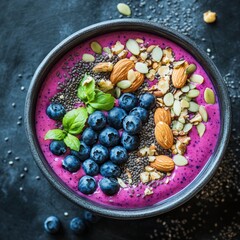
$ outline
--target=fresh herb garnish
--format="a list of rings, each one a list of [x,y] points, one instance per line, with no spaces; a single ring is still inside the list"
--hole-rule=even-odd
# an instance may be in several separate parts
[[[91,76],[87,75],[85,75],[83,79],[81,81],[78,88],[78,97],[86,104],[87,110],[89,114],[93,113],[96,110],[105,110],[107,111],[114,107],[114,98],[111,94],[102,92],[98,89],[96,89],[95,85],[95,81]]]
[[[79,139],[75,136],[74,135],[80,134],[82,131],[85,125],[86,121],[88,117],[88,113],[86,108],[80,107],[81,108],[74,109],[68,112],[64,115],[62,123],[63,125],[63,130],[59,129],[53,129],[48,131],[45,136],[45,140],[50,139],[59,140],[63,140],[67,146],[73,150],[78,151],[79,151],[80,147],[80,143]]]

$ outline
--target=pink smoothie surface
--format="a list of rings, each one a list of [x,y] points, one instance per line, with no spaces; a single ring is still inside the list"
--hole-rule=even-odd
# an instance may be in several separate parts
[[[208,87],[215,90],[208,76],[200,64],[196,61],[194,57],[185,50],[174,43],[164,38],[158,36],[140,32],[116,32],[99,36],[77,46],[70,51],[63,57],[58,62],[50,71],[43,84],[39,93],[36,108],[36,131],[38,140],[42,151],[47,161],[61,181],[62,181],[79,195],[96,203],[113,207],[134,209],[157,204],[175,194],[185,188],[188,184],[192,182],[202,169],[213,153],[217,142],[220,128],[220,112],[217,98],[215,104],[211,105],[206,104],[203,98],[204,89]],[[170,47],[174,50],[176,60],[183,58],[190,63],[195,63],[197,66],[196,74],[201,74],[204,78],[204,84],[196,86],[200,93],[196,100],[197,103],[205,106],[209,116],[208,122],[204,123],[206,127],[206,131],[202,138],[199,137],[195,127],[190,132],[191,142],[188,146],[185,155],[189,162],[188,166],[180,167],[176,166],[171,175],[155,182],[152,185],[154,194],[143,197],[144,191],[147,185],[141,184],[134,186],[129,186],[126,188],[121,188],[119,192],[113,196],[105,196],[99,187],[92,195],[83,195],[78,189],[78,184],[79,180],[84,174],[82,169],[75,173],[70,173],[62,168],[62,161],[65,156],[55,156],[49,150],[50,141],[43,139],[48,130],[56,128],[55,121],[49,119],[46,113],[46,109],[50,102],[49,98],[53,97],[57,92],[58,82],[63,82],[65,78],[59,78],[59,74],[68,77],[68,72],[65,66],[73,67],[75,63],[81,60],[83,53],[93,53],[90,47],[91,41],[98,41],[104,47],[114,45],[117,40],[124,44],[130,38],[134,39],[141,38],[150,44],[159,45],[161,48]],[[98,182],[101,177],[100,175],[95,177]]]

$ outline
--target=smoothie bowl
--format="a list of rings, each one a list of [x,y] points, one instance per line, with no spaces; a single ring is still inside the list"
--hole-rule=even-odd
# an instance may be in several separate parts
[[[63,194],[77,204],[104,216],[125,219],[133,219],[153,216],[171,210],[191,198],[209,181],[219,164],[227,145],[230,129],[230,106],[223,81],[218,71],[209,58],[188,39],[163,27],[140,20],[118,20],[97,24],[84,29],[72,35],[53,49],[40,65],[34,76],[27,96],[25,113],[27,133],[35,160],[49,181]]]

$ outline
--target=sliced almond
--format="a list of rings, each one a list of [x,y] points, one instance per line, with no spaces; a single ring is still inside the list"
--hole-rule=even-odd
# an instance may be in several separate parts
[[[181,102],[181,107],[182,109],[187,108],[189,108],[189,104],[190,106],[189,102],[184,99],[182,99]]]
[[[186,95],[187,97],[192,98],[196,98],[198,95],[199,97],[200,91],[196,89],[193,89],[189,91]]]
[[[118,86],[117,88],[116,86],[115,91],[116,98],[119,98],[121,95],[121,90]]]
[[[199,113],[197,114],[191,119],[190,118],[190,123],[194,123],[193,124],[197,122],[198,123],[202,121],[202,118],[200,114]]]
[[[215,95],[212,89],[208,88],[206,88],[204,92],[204,99],[206,102],[206,103],[210,104],[214,104],[215,102]]]
[[[117,180],[119,184],[122,188],[127,188],[127,186],[124,181],[120,178],[117,178]]]
[[[104,46],[103,51],[109,54],[111,54],[112,53],[110,48],[109,47],[105,47]]]
[[[100,54],[102,53],[102,47],[98,42],[94,41],[95,42],[91,42],[90,47],[91,45],[91,48],[95,53]]]
[[[174,160],[175,165],[180,166],[184,166],[188,164],[188,160],[183,156],[178,154],[173,157],[173,162]]]
[[[133,69],[130,69],[128,72],[127,79],[132,82],[134,82],[136,79],[136,75]]]
[[[128,80],[123,80],[117,83],[117,87],[119,87],[121,89],[125,89],[129,88],[132,84],[132,82]]]
[[[144,61],[146,60],[148,56],[147,52],[143,52],[140,54],[140,58]]]
[[[172,106],[174,102],[174,97],[172,93],[168,93],[164,96],[163,101],[166,106]]]
[[[146,166],[145,169],[145,171],[149,172],[154,171],[154,168],[150,166]]]
[[[161,177],[161,175],[157,172],[150,172],[150,179],[151,181],[160,179]]]
[[[187,125],[186,123],[183,129],[184,132],[187,133],[191,130],[193,125],[191,123],[187,123]]]
[[[83,53],[82,60],[85,62],[91,62],[95,61],[95,57],[91,54],[89,54],[85,53],[84,55]]]
[[[175,68],[179,68],[183,63],[184,65],[185,60],[181,60],[173,62],[173,67]]]
[[[204,124],[203,123],[199,123],[196,127],[197,127],[197,130],[200,137],[202,137],[205,132],[206,128]]]
[[[179,100],[175,100],[173,105],[173,109],[176,116],[179,116],[181,112],[181,105]]]
[[[178,119],[178,121],[182,123],[182,124],[186,124],[184,123],[186,122],[184,117],[182,116],[181,115]]]
[[[196,85],[190,83],[189,86],[190,90],[197,88],[196,87]]]
[[[150,176],[149,172],[144,172],[140,173],[140,179],[142,183],[146,183],[150,181]]]
[[[199,105],[196,103],[191,101],[190,103],[189,101],[189,106],[188,110],[191,112],[198,112],[199,108]]]
[[[148,161],[151,162],[155,161],[156,157],[154,156],[148,156]]]
[[[126,50],[122,50],[118,55],[119,58],[122,59],[126,57],[128,53],[128,51]]]
[[[151,53],[156,46],[154,45],[150,45],[147,49],[146,51],[149,53]]]
[[[129,51],[133,54],[135,55],[139,55],[140,51],[140,49],[139,44],[135,41],[137,40],[131,39],[130,39],[126,42],[126,46]]]
[[[141,62],[137,62],[135,65],[135,69],[139,72],[144,74],[148,73],[148,68],[146,64]]]
[[[179,131],[183,130],[184,126],[181,122],[177,121],[175,125],[175,129],[178,131]]]
[[[186,86],[182,87],[181,90],[181,91],[185,93],[189,92],[190,88],[187,84]]]
[[[118,54],[124,50],[124,45],[119,41],[117,41],[113,47],[112,45],[112,51],[114,54]]]
[[[208,121],[208,114],[204,106],[201,105],[199,108],[199,112],[202,117],[203,121],[206,122]]]
[[[160,62],[162,58],[163,54],[163,52],[161,48],[157,46],[152,50],[151,55],[153,60],[157,62]]]
[[[163,77],[170,74],[170,70],[169,66],[160,66],[158,69],[158,74],[162,77]]]
[[[201,75],[197,74],[192,74],[191,78],[190,76],[190,81],[193,82],[200,84],[202,84],[204,81],[204,79]]]
[[[144,43],[144,40],[142,39],[139,38],[135,39],[137,43],[141,43],[140,44]]]

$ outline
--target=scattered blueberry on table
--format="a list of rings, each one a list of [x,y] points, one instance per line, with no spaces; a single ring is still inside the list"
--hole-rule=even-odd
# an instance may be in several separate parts
[[[61,227],[61,223],[59,219],[57,217],[53,216],[49,216],[44,222],[44,228],[48,233],[55,234],[59,232]]]
[[[70,229],[76,234],[82,234],[86,229],[86,225],[83,219],[79,217],[77,217],[73,218],[70,222]]]

